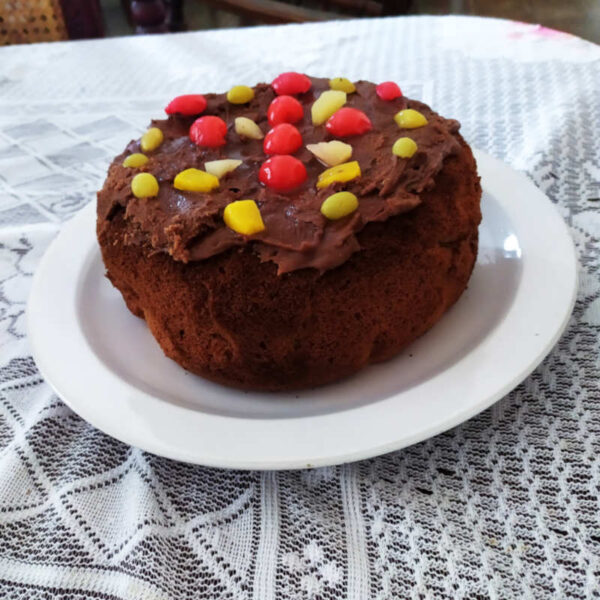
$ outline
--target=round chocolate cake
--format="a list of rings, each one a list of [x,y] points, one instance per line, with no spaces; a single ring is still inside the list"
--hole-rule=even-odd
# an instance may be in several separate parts
[[[269,84],[233,87],[227,94],[188,95],[175,98],[166,108],[168,119],[153,121],[149,130],[113,161],[97,203],[97,234],[109,280],[119,290],[132,313],[144,319],[166,355],[190,371],[214,381],[244,389],[285,390],[321,385],[348,376],[370,363],[389,359],[433,326],[464,291],[476,260],[481,189],[472,152],[458,132],[459,122],[441,117],[424,104],[404,97],[396,84],[314,78],[286,72]]]

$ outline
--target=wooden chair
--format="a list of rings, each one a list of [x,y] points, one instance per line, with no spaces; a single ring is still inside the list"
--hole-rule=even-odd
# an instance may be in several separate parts
[[[99,0],[0,0],[0,45],[97,37],[101,37],[104,32]]]

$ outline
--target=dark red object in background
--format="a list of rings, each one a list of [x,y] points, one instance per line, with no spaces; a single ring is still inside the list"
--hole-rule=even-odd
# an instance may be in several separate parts
[[[132,0],[131,5],[131,18],[135,26],[135,33],[162,33],[168,31],[167,20],[167,9],[163,0]]]
[[[135,33],[141,34],[146,33],[160,33],[172,31],[181,31],[186,29],[183,17],[183,0],[121,0],[124,9],[128,17],[129,21],[135,28]]]
[[[99,0],[60,0],[63,16],[68,33],[69,39],[79,39],[104,37],[104,27],[102,17],[102,13]]]

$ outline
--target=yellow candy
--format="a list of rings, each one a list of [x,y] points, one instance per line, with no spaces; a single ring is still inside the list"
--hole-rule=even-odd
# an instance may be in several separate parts
[[[235,130],[240,136],[252,139],[263,139],[264,135],[262,131],[256,123],[252,120],[246,117],[237,117],[234,122],[235,126]]]
[[[189,168],[177,174],[174,180],[174,187],[179,190],[185,191],[202,192],[209,192],[219,187],[219,180],[216,176],[195,168]]]
[[[226,174],[235,170],[238,166],[242,164],[242,160],[232,159],[220,159],[222,160],[209,161],[205,163],[205,168],[206,172],[210,174],[215,176],[220,179],[222,177]]]
[[[142,198],[153,197],[157,195],[159,190],[159,185],[155,177],[149,173],[139,173],[132,179],[131,186],[132,193],[138,198]]]
[[[148,157],[143,154],[139,153],[133,153],[125,158],[122,164],[123,167],[130,167],[135,168],[140,167],[144,165],[148,162]]]
[[[235,104],[244,104],[250,102],[254,97],[254,93],[253,89],[247,86],[243,85],[238,85],[231,88],[227,94],[227,99],[230,103]]]
[[[158,128],[154,127],[147,130],[143,135],[141,139],[140,145],[143,152],[147,152],[152,151],[159,147],[163,141],[164,137],[162,131]]]
[[[312,123],[317,126],[323,123],[340,108],[346,103],[347,97],[345,92],[337,90],[328,90],[323,92],[313,104],[311,108]]]
[[[361,172],[359,164],[357,161],[353,161],[332,167],[328,169],[319,175],[317,183],[317,188],[321,189],[337,182],[346,182],[361,176]]]
[[[259,209],[255,201],[250,199],[246,199],[232,202],[225,207],[223,215],[224,220],[227,226],[234,231],[243,235],[251,235],[263,231],[265,228]]]
[[[346,191],[341,191],[330,196],[321,204],[321,213],[330,220],[335,220],[340,219],[354,212],[358,207],[358,198],[353,194]]]
[[[392,150],[393,154],[401,158],[409,158],[413,156],[416,152],[418,148],[416,142],[410,138],[406,137],[402,137],[397,139],[393,145]]]
[[[406,109],[398,112],[394,117],[395,122],[400,128],[409,129],[418,128],[427,125],[428,122],[424,115],[413,109]]]
[[[321,162],[328,166],[335,166],[345,162],[351,158],[353,150],[351,145],[337,140],[326,142],[322,142],[315,144],[307,144],[306,148]]]
[[[348,79],[343,77],[337,77],[329,80],[329,85],[331,90],[335,90],[342,91],[348,94],[352,93],[356,91],[355,85]]]

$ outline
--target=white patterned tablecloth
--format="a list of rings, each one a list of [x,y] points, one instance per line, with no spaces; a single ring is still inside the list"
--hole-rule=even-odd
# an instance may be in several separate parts
[[[0,48],[0,597],[4,599],[119,600],[395,600],[600,598],[600,200],[600,48],[576,38],[537,26],[484,19],[415,17],[356,21]],[[99,432],[70,411],[42,380],[31,357],[25,330],[25,307],[32,274],[42,254],[63,223],[94,198],[110,159],[180,92],[225,90],[232,84],[268,81],[279,72],[292,69],[319,75],[398,81],[408,94],[432,103],[443,115],[460,119],[466,140],[527,173],[552,200],[569,225],[580,256],[580,285],[574,314],[562,339],[532,376],[492,408],[459,427],[408,449],[357,464],[297,472],[235,472],[180,464],[133,449]]]

